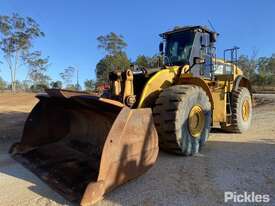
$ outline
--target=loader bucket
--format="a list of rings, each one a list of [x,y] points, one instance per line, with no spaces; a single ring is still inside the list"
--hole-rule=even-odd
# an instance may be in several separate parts
[[[143,174],[155,163],[158,152],[158,140],[151,113],[151,109],[131,109],[116,101],[101,98],[82,93],[76,93],[60,90],[48,90],[46,94],[37,96],[40,100],[33,109],[26,121],[21,141],[13,145],[10,150],[14,158],[20,162],[70,201],[79,203],[82,205],[90,205],[103,198],[103,195],[120,185]]]

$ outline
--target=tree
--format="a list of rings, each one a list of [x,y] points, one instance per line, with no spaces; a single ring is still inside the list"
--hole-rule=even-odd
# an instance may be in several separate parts
[[[134,63],[136,65],[141,66],[139,67],[150,68],[156,68],[161,66],[161,64],[160,57],[157,55],[153,55],[155,56],[150,57],[143,55],[139,55]]]
[[[149,58],[143,55],[140,55],[136,58],[135,65],[142,67],[147,68],[149,67]]]
[[[267,58],[269,57],[260,57],[258,60],[258,73],[257,84],[262,86],[269,85],[273,83],[273,76],[275,73],[275,69],[274,67],[275,65],[273,61],[274,61],[274,59],[273,57]]]
[[[98,42],[98,48],[102,49],[106,52],[106,56],[100,60],[96,66],[96,72],[97,82],[104,82],[108,81],[109,77],[109,72],[116,70],[124,70],[130,67],[130,62],[126,54],[123,50],[127,47],[127,43],[125,42],[123,37],[122,35],[118,35],[113,32],[110,33],[106,35],[102,35],[97,38]]]
[[[16,80],[15,83],[18,90],[25,90],[25,88],[23,82],[22,82],[18,80]],[[8,85],[8,88],[11,89],[12,88],[12,84]]]
[[[275,54],[271,54],[273,55],[268,59],[267,69],[266,67],[267,72],[271,73],[269,74],[275,75]]]
[[[33,84],[34,83],[30,80],[23,80],[22,83],[22,87],[24,91],[30,91],[31,87]]]
[[[96,84],[94,80],[92,79],[88,80],[88,79],[84,82],[85,90],[90,91],[91,91],[95,90],[95,86]]]
[[[47,69],[49,65],[49,58],[43,58],[41,53],[40,51],[36,51],[31,53],[30,53],[24,57],[25,62],[28,64],[29,68],[29,70],[27,76],[33,81],[35,85],[43,85],[48,86],[50,78],[47,74],[46,76]]]
[[[81,91],[82,89],[80,84],[78,83],[77,82],[74,86],[76,91]]]
[[[68,84],[66,87],[66,89],[76,91],[80,91],[81,90],[81,86],[78,84]]]
[[[270,66],[270,58],[266,57],[260,57],[258,60],[257,67],[258,65],[258,72],[263,74],[267,74],[272,72],[271,71],[269,64]]]
[[[107,52],[108,55],[114,55],[122,51],[127,47],[127,43],[124,41],[124,37],[121,35],[117,35],[116,33],[112,32],[110,32],[110,33],[104,36],[104,35],[97,37],[98,43],[99,41],[98,48],[103,49]]]
[[[238,62],[238,66],[242,69],[245,75],[245,76],[249,77],[250,81],[254,84],[262,86],[273,84],[275,80],[275,75],[274,77],[275,71],[275,57],[274,53],[271,57],[261,57],[257,58],[256,56],[256,52],[254,50],[251,57],[241,55]]]
[[[107,82],[109,78],[109,73],[112,71],[119,70],[117,71],[122,71],[128,68],[130,68],[130,62],[125,52],[120,52],[113,55],[108,55],[101,59],[96,66],[96,72],[97,82]]]
[[[271,54],[273,55],[270,57],[269,65],[268,63],[268,69],[270,72],[271,83],[274,87],[275,85],[275,54]]]
[[[40,30],[40,26],[30,17],[25,18],[20,16],[16,13],[11,16],[0,16],[0,46],[1,49],[4,54],[4,58],[7,64],[10,71],[12,92],[16,90],[16,73],[19,68],[23,63],[23,59],[28,53],[33,44],[33,40],[40,37],[44,36],[44,33]]]
[[[65,85],[67,86],[72,83],[72,79],[74,75],[75,71],[75,67],[71,66],[68,67],[63,70],[65,71],[60,73],[60,77],[61,77]]]
[[[58,80],[59,81],[52,81],[50,84],[51,88],[57,89],[61,89],[62,87],[62,82]]]
[[[0,90],[4,90],[7,86],[7,84],[1,76],[0,78]]]
[[[156,54],[150,58],[149,64],[151,68],[157,68],[163,66],[163,64],[161,56],[157,54]]]
[[[48,89],[48,86],[43,84],[37,84],[35,85],[31,85],[30,90],[33,92],[44,92],[45,89]]]
[[[249,58],[248,56],[242,55],[239,58],[238,62],[238,66],[241,68],[244,73],[244,75],[250,79],[252,79],[256,72],[257,68],[257,59],[255,58]]]

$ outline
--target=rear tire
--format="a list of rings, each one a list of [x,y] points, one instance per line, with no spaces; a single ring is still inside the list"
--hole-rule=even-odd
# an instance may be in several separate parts
[[[153,109],[154,120],[159,136],[159,144],[161,149],[171,152],[183,155],[192,155],[198,152],[202,145],[207,141],[209,134],[211,122],[211,105],[208,96],[202,88],[192,85],[176,85],[166,89],[161,93],[156,101],[155,106]]]
[[[248,89],[244,87],[240,87],[237,91],[233,91],[232,94],[232,123],[230,126],[226,127],[227,126],[222,126],[222,130],[223,129],[229,132],[240,133],[242,133],[249,129],[251,125],[252,117],[252,99],[250,93]]]

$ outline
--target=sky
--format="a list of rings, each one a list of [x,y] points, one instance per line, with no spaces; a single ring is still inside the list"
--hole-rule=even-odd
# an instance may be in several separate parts
[[[206,1],[200,0],[171,0],[169,1],[159,0],[58,0],[0,0],[0,15],[10,15],[15,12],[25,17],[30,16],[38,22],[42,31],[46,36],[35,41],[33,50],[41,50],[44,56],[48,56],[51,64],[48,70],[48,74],[55,80],[61,79],[58,74],[70,65],[79,68],[79,77],[81,85],[87,79],[95,79],[95,68],[98,61],[104,57],[105,53],[97,48],[97,37],[112,32],[123,35],[128,45],[126,51],[130,59],[133,60],[139,55],[143,54],[149,56],[158,53],[158,45],[161,40],[159,34],[176,26],[193,25],[204,25],[209,26],[209,20],[214,28],[220,35],[216,46],[218,56],[222,56],[224,49],[239,45],[241,54],[251,55],[253,50],[257,51],[257,56],[269,56],[275,52],[275,1],[271,0],[230,0],[226,1],[216,0],[210,0]],[[9,71],[5,64],[0,65],[0,74],[5,80],[10,81],[9,76]],[[18,80],[24,80],[26,76],[26,68],[23,67],[18,70]],[[0,52],[0,61],[3,61],[2,54]]]

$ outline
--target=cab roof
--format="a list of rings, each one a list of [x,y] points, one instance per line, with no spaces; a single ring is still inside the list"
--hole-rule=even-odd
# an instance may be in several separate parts
[[[208,27],[204,26],[185,26],[181,27],[175,27],[174,29],[160,34],[160,36],[164,38],[172,34],[185,31],[196,31],[207,32],[207,33],[219,35],[218,33],[211,30]]]

